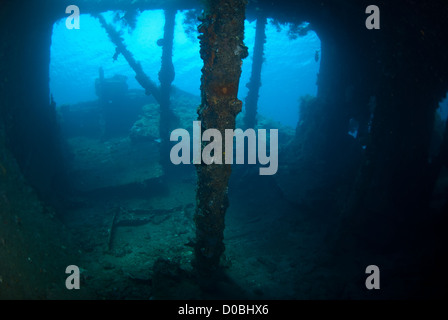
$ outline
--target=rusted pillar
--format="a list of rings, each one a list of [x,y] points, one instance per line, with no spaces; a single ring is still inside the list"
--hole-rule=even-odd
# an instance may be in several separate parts
[[[243,43],[246,0],[209,0],[203,16],[200,18],[201,24],[198,28],[200,33],[201,57],[204,63],[201,80],[201,104],[198,110],[198,119],[201,123],[201,131],[212,128],[219,130],[224,138],[224,129],[235,129],[235,118],[242,108],[242,102],[237,97],[242,61],[248,55],[247,48]],[[209,164],[202,163],[196,165],[198,177],[197,190],[197,201],[195,218],[196,228],[195,255],[194,266],[201,274],[211,274],[218,268],[221,255],[224,251],[223,235],[224,229],[224,218],[228,203],[227,189],[232,167],[228,164]],[[206,145],[202,143],[202,148]]]
[[[165,173],[170,172],[166,165],[169,165],[169,159],[167,160],[166,154],[169,154],[170,144],[169,133],[175,120],[175,117],[170,107],[170,101],[171,85],[175,77],[175,73],[172,60],[173,50],[173,43],[175,23],[176,9],[169,8],[165,10],[165,16],[164,37],[162,43],[162,53],[161,68],[158,75],[160,83],[160,111],[159,134],[161,141],[161,148],[160,152],[161,156],[161,164],[164,168]]]
[[[257,19],[255,40],[253,56],[252,71],[250,81],[247,85],[249,90],[245,102],[246,102],[245,107],[246,111],[244,119],[244,124],[246,128],[253,128],[256,124],[257,105],[259,96],[259,90],[261,86],[261,74],[263,61],[264,49],[264,44],[266,41],[266,34],[265,32],[267,19],[265,15],[260,15]]]

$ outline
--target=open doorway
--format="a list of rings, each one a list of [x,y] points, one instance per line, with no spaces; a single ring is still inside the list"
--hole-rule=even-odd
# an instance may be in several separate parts
[[[140,277],[142,286],[133,293],[141,297],[146,289],[144,272],[161,257],[180,257],[180,264],[188,270],[194,251],[189,245],[194,237],[193,217],[195,205],[196,176],[193,165],[183,167],[173,179],[168,178],[161,162],[161,157],[170,157],[162,148],[160,103],[154,94],[146,95],[141,83],[136,78],[135,68],[122,53],[117,53],[117,45],[96,16],[81,15],[82,26],[79,30],[66,30],[64,20],[57,21],[53,28],[50,70],[50,89],[55,102],[66,147],[68,174],[73,194],[63,219],[78,235],[81,251],[85,253],[86,264],[94,269],[106,265],[108,272],[101,272],[102,279],[116,279],[118,270],[125,270],[127,277],[120,277],[122,294],[130,287],[126,283]],[[276,253],[265,255],[262,248],[275,248],[282,239],[277,232],[293,225],[281,221],[271,212],[280,211],[283,216],[294,215],[295,208],[283,200],[273,179],[255,180],[239,173],[244,169],[237,167],[231,184],[239,189],[247,184],[254,185],[250,192],[231,195],[226,235],[229,245],[227,256],[234,261],[233,275],[258,292],[262,291],[260,279],[269,277],[267,287],[276,287],[271,297],[288,295],[295,290],[293,282],[285,292],[281,289],[285,280],[294,270],[288,267],[282,279],[266,276],[276,271],[269,267],[276,258]],[[312,30],[304,31],[309,24],[301,24],[302,33],[294,33],[294,25],[277,23],[268,18],[257,116],[261,127],[279,129],[282,135],[282,145],[294,136],[294,130],[299,117],[300,96],[315,95],[317,91],[316,79],[320,64],[320,40]],[[175,18],[172,58],[175,73],[170,94],[170,107],[178,127],[191,129],[200,100],[201,61],[197,27],[197,11],[177,11]],[[159,85],[165,35],[165,12],[161,10],[139,12],[129,24],[123,11],[109,11],[101,14],[105,22],[119,34],[123,44],[148,78]],[[240,82],[239,97],[243,102],[248,93],[247,87],[251,74],[256,21],[245,21],[245,43],[248,47],[249,57],[244,60]],[[286,248],[282,253],[282,264],[289,265],[297,256]],[[238,117],[236,127],[241,127],[245,107]],[[266,234],[279,240],[264,243]],[[261,265],[253,266],[259,255],[263,256]],[[248,252],[253,252],[253,259],[244,259]],[[260,241],[267,246],[252,246]],[[251,268],[250,276],[245,272]]]

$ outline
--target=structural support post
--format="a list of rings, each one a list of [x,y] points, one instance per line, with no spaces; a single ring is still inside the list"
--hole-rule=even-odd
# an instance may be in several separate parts
[[[161,140],[161,148],[160,152],[161,156],[161,164],[165,169],[165,173],[167,173],[166,167],[167,167],[169,160],[166,160],[166,155],[170,153],[170,146],[169,133],[175,119],[175,117],[170,107],[170,101],[171,85],[175,77],[175,73],[172,60],[173,50],[173,44],[176,10],[174,9],[170,8],[165,10],[165,16],[164,37],[163,39],[161,68],[159,74],[158,73],[160,84],[160,101],[159,99],[160,107],[159,135]]]
[[[244,124],[246,128],[254,128],[256,124],[257,105],[259,96],[259,90],[261,86],[261,73],[263,61],[264,49],[264,44],[266,41],[266,34],[265,32],[267,19],[265,15],[261,15],[257,18],[256,27],[256,31],[254,49],[253,56],[252,71],[250,81],[247,85],[247,87],[249,90],[246,98]]]
[[[235,118],[242,108],[242,102],[237,97],[239,81],[241,73],[242,60],[248,56],[247,49],[243,42],[246,0],[209,0],[204,15],[199,19],[202,23],[199,27],[201,48],[200,52],[204,65],[202,69],[201,86],[201,104],[198,110],[198,119],[201,123],[201,132],[211,128],[219,130],[224,138],[224,129],[235,129]],[[202,163],[196,165],[198,178],[196,199],[197,201],[195,218],[196,230],[194,267],[201,275],[211,275],[218,269],[221,256],[225,249],[223,241],[225,212],[228,206],[228,196],[227,191],[231,168],[230,164],[207,164]],[[225,155],[221,155],[223,160]]]

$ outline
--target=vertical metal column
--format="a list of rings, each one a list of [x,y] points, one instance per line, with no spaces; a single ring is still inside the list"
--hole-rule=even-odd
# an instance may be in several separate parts
[[[261,15],[257,18],[256,27],[256,31],[254,48],[252,70],[250,81],[247,85],[247,87],[249,90],[246,98],[244,124],[246,128],[253,128],[256,124],[257,105],[259,96],[259,90],[261,86],[261,74],[263,61],[264,49],[264,44],[266,41],[266,36],[265,32],[267,19],[265,15]]]
[[[170,101],[171,85],[175,77],[175,72],[172,60],[173,50],[173,43],[175,23],[176,9],[169,8],[165,10],[165,16],[164,37],[162,43],[162,53],[161,68],[158,75],[160,83],[160,110],[159,133],[161,141],[161,148],[160,152],[161,156],[161,165],[165,170],[165,174],[168,172],[167,167],[169,160],[166,156],[169,152],[170,148],[169,137],[169,133],[175,119],[175,117],[170,107]]]
[[[207,129],[212,128],[219,130],[224,138],[224,129],[235,129],[235,118],[242,108],[242,102],[237,97],[239,81],[241,73],[242,60],[248,56],[247,49],[243,42],[246,0],[208,0],[204,16],[200,18],[202,23],[199,27],[201,48],[200,52],[204,65],[202,69],[201,86],[201,104],[198,110],[199,119],[202,125],[201,132]],[[197,202],[195,218],[196,228],[195,255],[194,266],[201,274],[206,275],[212,274],[219,266],[220,258],[225,249],[223,239],[225,213],[228,206],[228,182],[231,172],[231,164],[212,164],[208,165],[201,163],[196,166],[198,177],[196,198]]]

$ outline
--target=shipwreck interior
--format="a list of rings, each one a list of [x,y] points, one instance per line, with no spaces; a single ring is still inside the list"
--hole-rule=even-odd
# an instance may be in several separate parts
[[[440,1],[423,2],[409,1],[302,0],[298,1],[236,0],[142,0],[6,1],[0,3],[0,299],[439,299],[447,296],[447,281],[443,272],[446,259],[448,196],[448,58],[447,51],[448,5]],[[170,132],[181,127],[192,133],[192,121],[201,121],[201,133],[208,129],[278,129],[278,169],[274,175],[259,175],[259,165],[199,164],[175,165],[170,161]],[[65,30],[69,4],[80,8],[80,30],[89,26],[103,36],[70,46],[74,30]],[[373,265],[381,270],[381,290],[366,289],[366,267]],[[66,289],[66,267],[72,265],[80,267],[80,290]],[[366,8],[374,3],[380,10],[380,29],[366,29]],[[299,38],[308,41],[308,51],[296,45]],[[101,52],[92,50],[97,41],[104,45]],[[297,65],[312,66],[303,75]],[[81,58],[90,70],[77,64]],[[279,33],[285,40],[272,40]],[[182,48],[178,34],[185,38]]]

